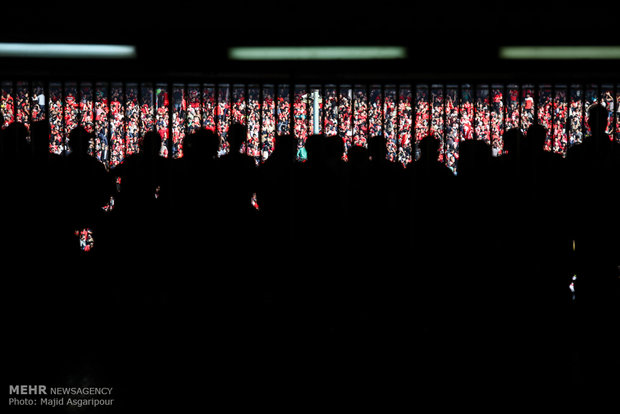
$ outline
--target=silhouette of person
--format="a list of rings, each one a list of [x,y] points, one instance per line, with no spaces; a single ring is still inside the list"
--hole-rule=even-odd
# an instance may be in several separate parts
[[[370,161],[369,152],[366,147],[358,145],[352,145],[347,152],[350,173],[347,191],[349,195],[350,207],[347,212],[347,218],[351,231],[351,238],[360,242],[368,236],[365,223],[369,213],[369,203],[370,203],[368,187]]]
[[[167,193],[168,187],[168,165],[166,159],[161,156],[161,136],[155,131],[148,131],[139,143],[139,150],[128,156],[112,170],[113,175],[120,179],[120,186],[121,190],[118,195],[117,209],[122,211],[126,209],[131,210],[138,214],[148,213],[153,205]]]
[[[167,204],[168,211],[167,216],[173,218],[178,225],[171,229],[173,239],[180,241],[173,247],[174,255],[178,258],[178,264],[182,264],[188,268],[195,264],[200,258],[199,251],[203,249],[208,240],[216,240],[220,237],[221,229],[221,192],[220,188],[221,176],[217,167],[217,156],[220,145],[220,139],[213,131],[202,128],[185,137],[184,145],[184,157],[171,162],[170,189],[170,200]],[[210,242],[209,251],[216,255],[220,245],[216,242]]]
[[[588,107],[588,124],[591,132],[582,142],[568,149],[566,156],[569,183],[567,200],[571,217],[568,223],[574,246],[575,272],[577,276],[576,291],[576,301],[581,322],[578,326],[580,355],[583,378],[586,384],[602,386],[612,384],[618,385],[618,350],[620,346],[620,335],[618,331],[619,297],[617,272],[620,261],[619,225],[612,212],[619,198],[618,187],[620,180],[620,147],[606,132],[608,124],[608,109],[598,103]]]
[[[494,208],[501,213],[495,237],[497,245],[495,264],[502,269],[502,277],[509,281],[503,286],[506,318],[506,324],[510,326],[516,337],[512,351],[515,356],[512,366],[518,374],[514,378],[525,378],[529,372],[536,372],[531,383],[538,383],[543,378],[552,378],[559,382],[567,380],[563,368],[569,356],[561,344],[567,342],[563,321],[567,313],[566,288],[568,278],[565,224],[563,194],[562,157],[545,149],[548,130],[539,124],[531,124],[525,136],[517,129],[507,130],[503,137],[507,153],[498,158],[497,181],[498,185],[493,202]],[[537,346],[531,345],[536,340]]]
[[[292,207],[295,199],[296,173],[297,168],[296,161],[296,140],[290,135],[281,135],[276,137],[273,152],[259,167],[258,171],[257,194],[258,203],[264,220],[272,226],[276,243],[280,244],[292,240],[293,234],[294,212]]]
[[[240,233],[235,237],[240,238],[241,232],[253,227],[251,222],[255,217],[251,203],[251,199],[256,190],[256,164],[253,158],[241,151],[245,149],[244,145],[247,137],[247,128],[240,124],[232,124],[229,129],[227,137],[229,144],[229,152],[221,157],[218,162],[218,167],[220,171],[222,195],[222,217],[229,227],[227,234]]]
[[[97,228],[100,224],[103,212],[102,208],[110,203],[110,199],[114,196],[116,190],[114,180],[104,165],[93,156],[89,155],[89,144],[94,137],[82,125],[70,130],[68,141],[70,153],[65,157],[63,172],[63,179],[64,185],[63,194],[64,222],[68,226],[65,230],[66,234],[90,228],[96,234]]]
[[[27,140],[29,133],[28,129],[23,123],[17,122],[13,122],[3,129],[0,142],[0,159],[5,166],[17,167],[28,162],[31,156]]]
[[[517,177],[522,174],[527,154],[525,139],[524,135],[520,128],[512,128],[505,131],[503,135],[503,153],[498,157],[500,167],[504,170],[502,173],[511,175]]]
[[[110,170],[110,176],[114,179],[115,185],[113,210],[107,215],[105,234],[100,231],[97,240],[111,250],[105,254],[114,255],[128,269],[132,269],[137,273],[146,273],[138,270],[135,266],[145,266],[153,257],[154,253],[164,245],[167,227],[165,218],[169,211],[166,204],[169,200],[170,176],[169,160],[161,156],[162,139],[158,132],[152,130],[146,132],[138,142],[138,151],[129,155],[119,164]]]
[[[448,213],[449,200],[452,196],[454,191],[454,175],[450,169],[439,160],[441,142],[433,136],[429,135],[420,140],[418,144],[420,154],[419,158],[407,166],[406,171],[408,178],[408,187],[405,191],[409,192],[409,211],[413,212],[411,233],[416,236],[418,248],[430,248],[429,253],[442,250],[438,244],[445,235],[446,218]]]
[[[62,156],[54,153],[50,151],[50,138],[51,130],[49,122],[45,120],[31,122],[30,131],[31,144],[34,162],[42,165],[46,165],[52,167],[61,162]]]
[[[3,229],[2,233],[4,241],[2,248],[7,257],[12,259],[25,258],[25,253],[30,251],[32,246],[36,243],[35,233],[32,227],[31,215],[36,207],[33,202],[36,198],[31,189],[31,152],[27,142],[28,130],[23,123],[13,122],[0,132],[0,173],[2,201],[0,205],[0,211],[3,224]]]
[[[39,250],[41,255],[57,261],[61,254],[62,243],[59,243],[58,237],[62,232],[62,222],[60,218],[65,214],[62,210],[63,202],[62,198],[64,182],[63,157],[50,151],[50,124],[45,120],[33,122],[30,127],[30,143],[32,156],[29,174],[31,175],[30,192],[33,197],[32,204],[35,209],[30,216],[37,233],[37,246],[46,246]]]

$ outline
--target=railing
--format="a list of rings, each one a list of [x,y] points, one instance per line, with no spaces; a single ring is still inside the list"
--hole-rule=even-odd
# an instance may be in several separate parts
[[[454,170],[458,157],[458,146],[461,141],[471,139],[483,140],[491,146],[494,156],[503,152],[503,132],[510,128],[526,129],[536,121],[548,129],[546,149],[561,154],[588,135],[587,108],[595,102],[602,102],[609,110],[608,134],[620,142],[620,84],[406,84],[302,84],[126,82],[72,82],[2,81],[0,107],[5,125],[16,120],[27,125],[35,121],[48,119],[51,127],[50,150],[59,154],[65,150],[68,131],[80,124],[96,135],[91,151],[96,157],[110,167],[117,165],[129,154],[138,151],[139,138],[148,130],[156,129],[162,137],[162,155],[175,158],[183,157],[183,137],[202,127],[213,130],[221,137],[221,152],[227,152],[227,131],[232,123],[245,124],[248,132],[245,150],[259,162],[270,156],[276,135],[291,134],[297,138],[300,150],[310,134],[338,135],[344,139],[345,151],[352,145],[365,145],[369,136],[385,136],[389,160],[406,164],[416,158],[416,142],[431,133],[442,141],[440,159]]]

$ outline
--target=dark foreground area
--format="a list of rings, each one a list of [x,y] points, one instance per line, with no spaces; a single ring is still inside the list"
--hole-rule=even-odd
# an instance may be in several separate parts
[[[595,135],[558,160],[537,145],[535,127],[504,156],[495,159],[481,140],[461,143],[458,176],[437,161],[436,141],[431,137],[421,142],[421,158],[406,168],[383,161],[381,144],[351,150],[347,163],[342,160],[342,139],[309,137],[307,162],[295,162],[296,145],[290,137],[278,137],[273,155],[257,168],[238,156],[216,158],[212,138],[205,130],[188,139],[183,160],[163,160],[147,147],[116,170],[102,173],[104,183],[121,177],[120,187],[94,187],[98,171],[86,157],[77,160],[79,136],[73,142],[73,158],[28,165],[28,172],[4,151],[5,204],[3,241],[6,360],[7,383],[59,387],[113,387],[113,406],[97,408],[95,412],[205,411],[223,403],[230,407],[305,407],[332,395],[358,402],[377,396],[387,404],[399,401],[414,407],[423,401],[456,407],[469,403],[525,401],[537,394],[589,389],[612,393],[618,386],[618,226],[615,217],[619,153],[616,145]],[[74,229],[93,229],[93,249],[81,251]],[[100,205],[112,193],[117,201],[112,212],[101,212]],[[50,184],[53,170],[64,178],[60,189]],[[568,287],[577,274],[575,297]],[[74,413],[77,408],[64,406],[54,410]],[[247,201],[256,192],[258,210]]]

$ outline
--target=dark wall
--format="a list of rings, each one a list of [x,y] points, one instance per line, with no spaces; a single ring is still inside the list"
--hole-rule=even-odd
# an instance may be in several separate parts
[[[357,78],[379,79],[400,78],[440,79],[444,80],[472,78],[511,80],[573,80],[614,81],[620,70],[620,62],[502,62],[496,57],[499,45],[596,45],[617,43],[616,12],[613,2],[576,4],[527,0],[515,2],[474,1],[456,2],[407,2],[388,0],[366,3],[316,0],[309,2],[199,2],[178,1],[129,7],[117,3],[47,4],[14,3],[3,7],[1,41],[55,42],[128,43],[138,45],[138,59],[131,61],[21,60],[0,58],[0,73],[11,78],[18,76],[47,77],[77,76],[129,78],[162,77],[185,78],[215,76],[249,78],[262,77],[334,80]],[[356,45],[402,45],[409,49],[409,58],[403,61],[373,62],[290,62],[286,63],[232,62],[227,59],[227,47],[237,45]]]

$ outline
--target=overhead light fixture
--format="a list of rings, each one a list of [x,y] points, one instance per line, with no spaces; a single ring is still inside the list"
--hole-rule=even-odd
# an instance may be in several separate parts
[[[128,45],[96,44],[75,44],[53,43],[0,43],[0,57],[25,58],[71,58],[94,59],[132,59],[137,57],[136,46]]]
[[[260,46],[258,47],[231,47],[228,51],[228,57],[232,60],[364,60],[387,59],[405,59],[407,56],[407,51],[405,47],[397,46],[308,46],[304,47],[292,46],[284,46],[276,47]]]
[[[499,56],[501,59],[542,60],[554,60],[558,59],[565,60],[577,60],[590,59],[595,60],[620,59],[620,46],[505,46],[499,48]]]

